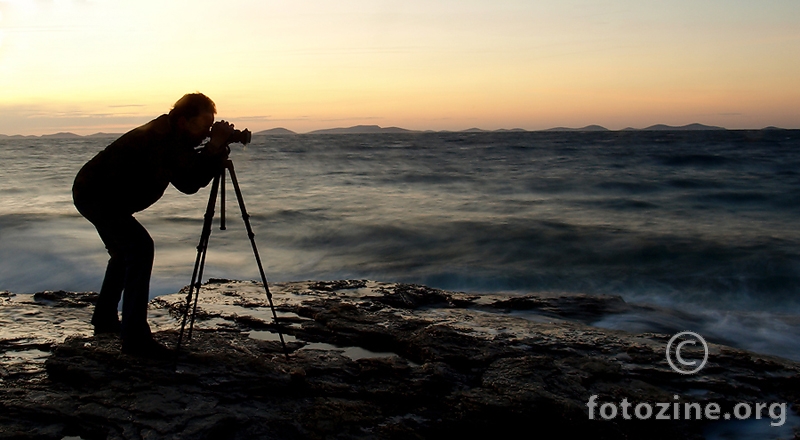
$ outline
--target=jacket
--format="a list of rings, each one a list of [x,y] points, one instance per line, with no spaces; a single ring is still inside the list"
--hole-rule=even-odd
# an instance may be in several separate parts
[[[130,214],[144,210],[161,198],[170,183],[181,192],[191,195],[207,185],[212,178],[221,173],[224,162],[227,158],[226,154],[212,155],[183,138],[170,126],[168,115],[162,115],[148,123],[130,131],[112,143],[83,166],[76,176],[72,190],[75,204],[100,208],[105,211]]]

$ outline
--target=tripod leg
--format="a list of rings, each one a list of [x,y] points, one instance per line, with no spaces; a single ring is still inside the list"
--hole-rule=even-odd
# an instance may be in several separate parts
[[[215,205],[220,181],[220,175],[214,178],[208,204],[204,218],[204,222],[199,243],[197,247],[197,254],[191,281],[186,299],[186,304],[182,319],[181,329],[176,348],[176,352],[180,350],[181,345],[186,324],[189,316],[189,312],[192,302],[192,297],[195,296],[195,288],[197,292],[197,296],[199,296],[199,292],[206,252],[211,231]],[[194,320],[194,316],[192,316],[192,324]],[[195,300],[195,309],[196,307],[196,298]]]
[[[229,170],[231,179],[246,228],[251,244],[263,284],[270,306],[273,316],[273,321],[276,325],[284,353],[288,361],[289,356],[285,341],[279,325],[277,316],[273,302],[271,293],[269,289],[267,280],[255,241],[255,235],[252,229],[249,219],[249,214],[247,213],[243,198],[234,169],[232,161],[228,160],[225,166]]]
[[[220,207],[220,230],[226,230],[226,204],[225,181],[225,173],[224,168],[220,176],[220,194],[221,198]]]
[[[206,257],[209,237],[207,236],[205,246],[203,250],[198,274],[197,279],[196,289],[194,297],[194,303],[193,303],[187,338],[190,340],[192,336],[194,321],[195,323],[196,312],[202,280]]]

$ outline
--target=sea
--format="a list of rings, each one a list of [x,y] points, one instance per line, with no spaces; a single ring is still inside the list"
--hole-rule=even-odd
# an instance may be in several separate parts
[[[606,317],[593,325],[636,332],[694,331],[715,342],[800,361],[800,130],[730,131],[639,131],[591,132],[490,132],[256,135],[248,146],[232,145],[231,158],[269,282],[309,280],[362,279],[420,284],[455,291],[508,295],[553,292],[618,295],[642,311]],[[22,294],[45,290],[98,291],[108,256],[93,226],[78,214],[71,201],[71,183],[81,166],[114,139],[93,137],[61,138],[0,138],[0,289]],[[190,283],[210,187],[188,196],[170,187],[160,201],[136,217],[150,232],[157,246],[150,296],[176,292]],[[226,182],[226,231],[219,230],[220,206],[216,207],[204,278],[260,279],[230,179]]]

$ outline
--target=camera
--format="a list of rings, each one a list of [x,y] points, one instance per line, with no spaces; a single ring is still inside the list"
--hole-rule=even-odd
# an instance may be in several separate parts
[[[242,130],[235,129],[228,138],[227,143],[240,143],[245,145],[251,142],[251,133],[248,129]]]

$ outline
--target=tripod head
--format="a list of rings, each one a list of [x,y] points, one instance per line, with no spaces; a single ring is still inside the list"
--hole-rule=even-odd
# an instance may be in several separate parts
[[[227,152],[227,155],[229,155],[231,151],[230,146],[231,143],[239,143],[245,146],[251,142],[252,134],[248,129],[241,130],[235,129],[228,138],[225,143],[225,148]],[[227,168],[232,166],[232,164],[229,165],[230,160],[228,159],[225,166]],[[224,176],[224,169],[223,174]]]
[[[234,129],[225,142],[223,146],[226,153],[226,158],[231,152],[230,144],[235,143],[239,143],[245,146],[251,142],[252,137],[252,133],[247,129],[242,130]],[[226,163],[230,161],[228,158],[225,165],[225,169],[229,167],[228,163]],[[224,168],[223,170],[223,176],[224,174]]]

